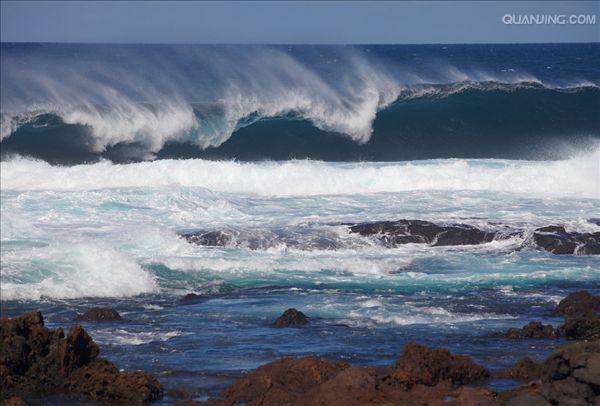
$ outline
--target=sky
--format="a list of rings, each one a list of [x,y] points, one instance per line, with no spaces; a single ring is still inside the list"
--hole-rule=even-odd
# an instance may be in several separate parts
[[[257,2],[245,1],[224,2],[158,1],[4,1],[0,2],[1,19],[0,36],[1,42],[157,43],[235,43],[269,44],[322,43],[335,44],[380,43],[412,44],[427,43],[530,43],[553,42],[600,42],[600,1],[522,1],[428,1],[424,2],[362,1],[261,1]],[[516,18],[523,15],[595,15],[596,24],[539,24],[519,25],[502,23],[507,14]]]

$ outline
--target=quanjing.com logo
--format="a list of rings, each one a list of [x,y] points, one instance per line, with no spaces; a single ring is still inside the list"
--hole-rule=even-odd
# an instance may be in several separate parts
[[[597,20],[595,14],[574,14],[570,15],[560,14],[505,14],[502,18],[502,23],[509,25],[595,25]]]

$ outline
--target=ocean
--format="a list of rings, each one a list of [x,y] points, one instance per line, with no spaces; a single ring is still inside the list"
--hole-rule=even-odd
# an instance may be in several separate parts
[[[406,342],[415,341],[470,355],[487,368],[503,369],[525,354],[542,361],[561,339],[522,341],[505,339],[497,334],[534,320],[560,324],[548,311],[569,292],[584,289],[600,294],[600,261],[593,255],[556,255],[539,249],[531,240],[535,228],[563,224],[568,231],[597,232],[600,226],[587,220],[600,217],[600,44],[276,46],[17,44],[1,43],[1,315],[13,316],[35,308],[42,311],[50,327],[74,325],[74,316],[93,306],[115,307],[126,320],[118,323],[83,323],[105,356],[122,368],[156,372],[167,390],[184,386],[197,388],[199,398],[214,395],[242,372],[284,356],[317,355],[361,365],[391,365]],[[413,218],[441,224],[468,224],[483,230],[520,230],[508,238],[477,245],[437,246],[410,244],[391,247],[350,231],[348,224]],[[274,329],[272,323],[287,308],[297,308],[311,319],[302,328]],[[217,246],[194,245],[181,236],[197,230],[226,233],[228,240]],[[492,386],[505,389],[516,383],[496,380]],[[191,301],[180,300],[188,292],[199,295]]]

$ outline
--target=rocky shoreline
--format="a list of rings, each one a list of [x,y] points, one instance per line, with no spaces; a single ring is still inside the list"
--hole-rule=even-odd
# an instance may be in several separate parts
[[[382,221],[362,223],[340,224],[347,227],[349,233],[359,235],[370,239],[377,244],[387,248],[393,248],[406,244],[422,244],[433,247],[448,246],[476,245],[503,240],[518,236],[524,238],[523,246],[531,246],[558,255],[600,255],[600,232],[587,233],[583,232],[568,232],[562,225],[552,225],[535,229],[530,235],[524,230],[519,230],[507,227],[484,230],[465,224],[448,224],[442,225],[427,221],[402,219],[394,221]],[[228,230],[196,230],[181,232],[178,234],[192,244],[204,246],[221,246],[238,245],[253,249],[265,248],[272,241],[264,241],[246,237],[245,241],[241,241],[239,232]],[[336,241],[329,238],[322,237],[311,241],[310,248],[334,250],[338,248]],[[276,241],[280,240],[286,244],[297,245],[298,242],[279,235],[275,235],[268,238]],[[596,224],[598,219],[589,219],[590,224]]]
[[[453,354],[442,348],[433,348],[417,343],[407,343],[394,365],[375,367],[353,366],[347,363],[312,357],[294,358],[285,357],[259,367],[240,378],[216,397],[201,402],[193,398],[193,391],[169,394],[176,404],[187,405],[199,404],[218,405],[354,405],[377,404],[412,405],[416,404],[439,405],[600,405],[600,298],[585,291],[570,294],[558,304],[553,313],[564,316],[566,322],[557,328],[533,321],[521,329],[512,329],[503,334],[505,338],[528,339],[562,337],[575,342],[559,348],[541,364],[526,357],[520,360],[510,369],[491,372],[465,355]],[[51,330],[45,327],[41,312],[31,312],[19,317],[2,319],[0,335],[2,346],[0,365],[1,398],[6,405],[39,404],[46,396],[67,396],[71,399],[90,400],[102,403],[145,403],[160,400],[163,396],[163,388],[156,376],[141,371],[122,372],[113,364],[99,356],[99,348],[81,326],[71,327],[66,336],[62,329]],[[308,317],[296,309],[288,309],[272,325],[277,328],[300,328],[311,321]],[[98,322],[122,319],[113,309],[92,309],[76,319]],[[515,389],[501,392],[485,386],[490,379],[515,379],[523,383]]]

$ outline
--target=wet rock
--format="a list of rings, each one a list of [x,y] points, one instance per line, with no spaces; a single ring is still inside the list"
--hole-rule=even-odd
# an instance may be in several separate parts
[[[482,388],[460,387],[449,394],[443,403],[444,405],[451,406],[478,405],[476,406],[498,406],[502,405],[498,398],[498,393],[488,388]]]
[[[222,392],[223,400],[228,404],[243,403],[247,405],[290,404],[295,402],[310,390],[332,378],[337,373],[349,367],[346,363],[328,361],[323,359],[310,357],[296,360],[289,358],[283,358],[269,364],[264,365],[249,373],[230,387]]]
[[[207,246],[225,246],[229,244],[233,239],[233,235],[224,231],[217,230],[215,231],[197,231],[179,234],[186,239],[190,243],[198,245]]]
[[[181,297],[180,301],[183,302],[190,302],[198,300],[202,298],[202,296],[194,293],[189,293]]]
[[[406,388],[419,384],[433,386],[443,381],[449,380],[453,385],[460,385],[483,381],[490,376],[489,371],[475,363],[470,357],[458,354],[453,356],[447,349],[430,349],[426,346],[414,343],[410,343],[405,345],[402,355],[397,359],[395,369],[392,378]]]
[[[600,405],[600,340],[590,342],[579,342],[561,348],[546,360],[543,368],[541,393],[553,404],[566,405]]]
[[[533,234],[533,240],[537,246],[549,252],[561,255],[565,254],[584,255],[600,255],[600,232],[590,233],[567,232],[563,226],[547,226],[535,230]]]
[[[285,311],[274,323],[274,327],[281,328],[285,327],[294,326],[304,325],[308,323],[308,319],[305,314],[295,309],[291,308]]]
[[[582,339],[591,340],[600,339],[600,317],[591,313],[577,316],[567,316],[563,325],[558,328],[558,335],[566,338],[570,340],[577,340]]]
[[[587,220],[589,223],[594,224],[600,226],[600,218],[591,218]]]
[[[600,311],[600,296],[595,296],[587,291],[578,291],[568,295],[568,296],[559,302],[553,312],[558,315],[572,316],[583,315]]]
[[[520,386],[515,389],[499,393],[498,399],[502,402],[503,405],[510,406],[551,406],[551,403],[541,395],[541,389],[542,385],[540,381],[534,381]]]
[[[62,329],[50,330],[44,326],[43,318],[40,312],[33,312],[11,319],[3,318],[0,323],[0,339],[2,350],[0,354],[0,381],[2,388],[1,398],[6,399],[16,395],[27,397],[60,394],[76,395],[103,401],[129,401],[138,403],[159,399],[162,395],[162,387],[154,376],[141,372],[122,373],[111,363],[99,357],[99,348],[80,326],[71,327],[66,337]]]
[[[110,321],[112,322],[117,321],[121,321],[123,320],[119,313],[115,310],[110,308],[93,308],[80,315],[75,318],[75,321],[95,321],[99,322]]]
[[[540,322],[531,322],[519,330],[519,328],[512,328],[508,330],[505,336],[510,339],[526,339],[531,338],[536,339],[551,338],[556,337],[556,332],[552,325],[544,325]]]
[[[5,406],[27,406],[28,404],[21,398],[17,396],[15,396],[4,401],[3,404]]]
[[[507,370],[499,371],[493,373],[493,377],[498,378],[520,379],[522,380],[540,377],[542,372],[543,365],[534,361],[528,357],[522,357],[514,366]]]
[[[440,226],[431,222],[419,220],[403,220],[394,221],[386,221],[358,224],[350,226],[350,231],[365,236],[374,236],[387,247],[395,247],[402,244],[415,243],[422,243],[436,246],[473,245],[492,241],[496,236],[496,232],[491,232],[483,231],[471,226],[463,224],[457,224],[445,226]]]

